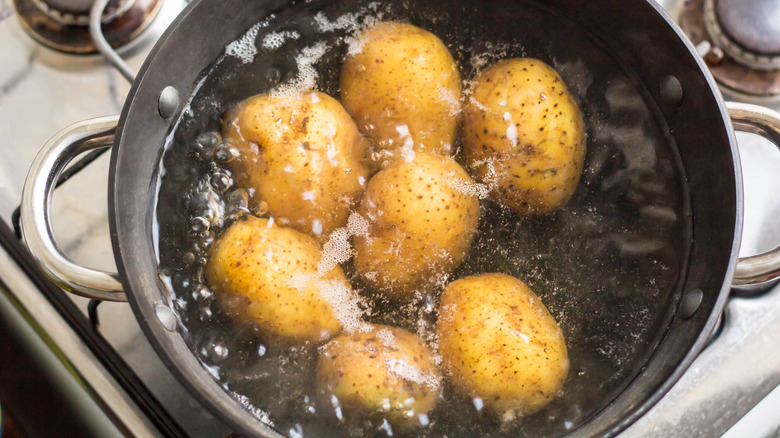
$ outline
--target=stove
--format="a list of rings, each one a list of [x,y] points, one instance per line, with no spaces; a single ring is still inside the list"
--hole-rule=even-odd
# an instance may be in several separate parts
[[[78,436],[225,436],[231,433],[180,386],[148,344],[127,304],[91,301],[62,293],[37,270],[14,231],[25,175],[40,147],[61,128],[87,118],[119,113],[130,87],[123,75],[98,55],[70,54],[29,34],[29,19],[15,9],[18,0],[0,0],[0,173],[0,395],[5,407],[31,436],[52,436],[79,430]],[[755,294],[734,293],[727,306],[721,330],[670,392],[649,412],[623,433],[622,437],[681,436],[780,437],[780,349],[776,348],[780,324],[780,285]],[[73,260],[96,269],[114,270],[107,215],[108,154],[94,155],[71,171],[72,175],[55,193],[52,214],[55,234],[61,247]],[[745,188],[745,228],[740,255],[752,255],[780,245],[780,193],[780,151],[768,142],[749,134],[737,134]],[[131,70],[136,71],[160,34],[185,5],[184,0],[141,2],[154,16],[140,20],[143,27],[121,41],[113,41]],[[697,23],[690,9],[708,1],[660,1],[672,17],[682,17],[681,24]],[[756,101],[780,111],[777,96],[748,96],[729,83],[724,88],[725,98]],[[689,35],[704,56],[722,69],[722,64],[696,26]],[[135,1],[112,1],[114,12]],[[26,8],[44,0],[26,0]]]

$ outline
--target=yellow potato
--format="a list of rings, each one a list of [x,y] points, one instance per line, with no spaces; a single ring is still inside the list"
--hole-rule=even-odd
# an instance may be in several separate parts
[[[458,390],[472,397],[478,397],[487,409],[505,420],[536,412],[558,396],[569,371],[569,360],[564,338],[561,330],[540,299],[521,281],[505,274],[484,274],[458,280],[450,284],[442,293],[436,330],[439,341],[438,348],[444,371]]]
[[[397,152],[405,145],[415,150],[441,154],[451,154],[460,111],[461,85],[459,72],[452,57],[447,48],[435,35],[413,25],[394,22],[383,22],[363,32],[351,46],[342,68],[340,81],[342,102],[362,131],[375,142],[377,149]]]
[[[528,215],[549,213],[568,201],[576,190],[583,168],[586,148],[582,115],[566,85],[554,69],[539,60],[527,58],[515,58],[501,61],[481,72],[476,79],[472,94],[465,104],[463,130],[464,153],[469,169],[473,169],[476,179],[497,184],[492,194],[498,201],[520,214]]]
[[[235,144],[241,153],[240,157],[232,162],[230,168],[237,184],[249,190],[255,207],[265,201],[268,210],[279,223],[324,240],[331,231],[345,225],[350,209],[363,192],[365,182],[368,178],[368,169],[364,161],[367,144],[354,123],[339,102],[323,93],[313,91],[298,95],[259,95],[246,99],[227,115],[223,124],[223,136]]]
[[[433,409],[440,394],[441,377],[432,352],[418,336],[403,329],[375,324],[370,330],[334,338],[321,349],[316,372],[316,385],[321,402],[327,411],[333,412],[341,407],[341,415],[350,418],[363,418],[386,419],[389,424],[402,430],[416,426],[429,424],[428,413]]]
[[[269,341],[284,343],[320,342],[328,339],[340,331],[341,323],[339,319],[341,308],[334,309],[333,303],[344,303],[352,297],[353,293],[341,268],[337,266],[326,272],[318,272],[321,253],[320,245],[311,237],[289,228],[281,227],[266,219],[250,216],[245,220],[232,224],[216,242],[210,252],[205,272],[206,281],[215,292],[215,296],[227,305],[238,309],[239,313],[256,324]]]
[[[368,285],[392,299],[407,299],[416,291],[424,292],[437,283],[444,283],[451,272],[463,260],[474,235],[479,215],[479,202],[472,190],[474,183],[468,175],[452,158],[418,152],[411,160],[397,159],[389,166],[372,177],[357,212],[370,222],[368,233],[354,237],[354,266]]]

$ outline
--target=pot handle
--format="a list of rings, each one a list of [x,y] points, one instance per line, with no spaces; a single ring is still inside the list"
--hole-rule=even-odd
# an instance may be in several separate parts
[[[743,103],[727,102],[726,106],[734,127],[737,130],[762,136],[780,148],[780,114],[765,107]],[[737,264],[732,286],[755,286],[777,279],[780,275],[780,246],[774,249],[764,253],[739,259]]]
[[[94,149],[112,146],[119,116],[107,116],[77,122],[61,131],[48,141],[36,157],[26,178],[23,190],[21,209],[21,224],[23,238],[29,250],[43,271],[59,286],[69,292],[93,299],[113,301],[127,301],[118,274],[84,267],[73,262],[63,253],[56,243],[52,231],[50,213],[50,207],[54,188],[61,173],[69,163],[79,155]]]

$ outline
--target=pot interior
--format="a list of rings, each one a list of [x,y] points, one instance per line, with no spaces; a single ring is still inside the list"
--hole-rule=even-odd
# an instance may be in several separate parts
[[[519,278],[540,296],[564,332],[572,366],[561,396],[539,412],[503,426],[474,407],[474,401],[445,386],[445,399],[431,415],[431,425],[415,433],[438,435],[558,436],[570,433],[598,434],[621,429],[656,398],[701,348],[722,306],[724,283],[732,268],[737,195],[730,137],[711,80],[673,27],[651,3],[618,1],[587,8],[575,2],[502,1],[479,4],[432,1],[423,5],[398,2],[269,2],[255,9],[247,1],[232,0],[217,8],[202,1],[188,9],[154,50],[124,109],[112,175],[113,235],[125,283],[140,322],[165,360],[203,401],[244,433],[298,433],[314,436],[349,433],[331,419],[306,414],[314,398],[312,383],[317,347],[273,348],[250,324],[238,322],[204,291],[203,263],[212,239],[218,239],[232,219],[214,220],[208,235],[192,236],[192,218],[227,199],[209,184],[217,164],[194,145],[200,135],[218,133],[224,113],[246,97],[306,79],[318,90],[339,98],[339,71],[351,37],[374,18],[410,22],[439,36],[454,56],[467,90],[477,71],[505,57],[534,57],[556,68],[574,95],[586,122],[587,150],[584,174],[572,199],[552,215],[522,218],[489,200],[481,201],[480,225],[468,255],[450,279],[499,271]],[[366,317],[371,322],[402,326],[434,342],[430,332],[437,314],[422,310],[437,303],[439,290],[431,290],[405,309],[379,302]],[[168,84],[180,91],[183,106],[172,122],[159,118],[155,97]],[[703,290],[702,306],[686,320],[675,313],[683,292]],[[372,290],[360,282],[350,261],[342,265],[354,287],[371,301]],[[161,304],[177,316],[177,330],[168,330],[159,318]],[[224,215],[219,206],[207,215]],[[317,76],[303,76],[312,66]]]

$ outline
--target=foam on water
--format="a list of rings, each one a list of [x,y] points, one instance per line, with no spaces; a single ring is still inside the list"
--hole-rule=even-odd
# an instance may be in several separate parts
[[[243,64],[248,64],[253,61],[258,52],[255,42],[259,29],[264,25],[261,23],[257,23],[249,29],[246,33],[236,40],[227,45],[225,51],[226,55],[239,58]]]
[[[495,175],[495,171],[491,172],[493,169],[492,162],[489,168],[486,183],[481,183],[467,180],[455,176],[455,171],[448,173],[445,177],[445,181],[448,186],[464,196],[469,196],[476,197],[479,199],[484,199],[488,197],[490,193],[497,185]]]
[[[314,65],[328,52],[329,48],[328,44],[323,42],[319,42],[311,46],[304,47],[299,55],[295,59],[298,70],[297,76],[288,83],[280,85],[270,93],[272,96],[287,97],[294,97],[311,90],[315,88],[317,79],[320,75]]]
[[[441,382],[441,378],[436,373],[425,373],[418,367],[412,364],[407,360],[394,359],[385,359],[385,363],[390,373],[404,380],[425,385],[432,389],[438,388]]]
[[[300,36],[299,32],[293,31],[283,31],[281,32],[274,32],[268,33],[263,39],[262,45],[264,49],[273,50],[280,48],[288,40],[297,40]]]
[[[461,112],[461,102],[452,90],[446,88],[438,84],[439,101],[440,100],[446,104],[449,110],[449,116],[455,116]]]

